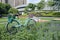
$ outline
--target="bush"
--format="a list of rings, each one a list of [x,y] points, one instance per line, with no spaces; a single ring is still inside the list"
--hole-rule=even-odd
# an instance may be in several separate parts
[[[60,12],[50,11],[44,11],[40,12],[33,12],[31,13],[38,17],[42,16],[43,17],[60,17]]]
[[[3,14],[8,14],[8,10],[12,7],[8,4],[0,3],[0,12],[1,16]]]
[[[60,12],[54,12],[53,15],[57,17],[60,17]]]
[[[3,27],[0,27],[0,40],[37,40],[36,37],[37,39],[37,35],[36,34],[37,32],[34,26],[30,31],[26,29],[28,28],[25,27],[20,29],[23,29],[18,32],[19,33],[13,34],[9,34],[8,31],[7,33],[5,28],[3,24],[3,26],[1,25]]]
[[[31,30],[27,30],[27,28],[26,27],[20,28],[23,29],[18,32],[19,33],[14,34],[10,34],[7,32],[6,31],[5,27],[3,27],[5,26],[0,24],[0,40],[60,40],[60,29],[59,29],[60,27],[54,26],[52,23],[52,27],[50,23],[51,22],[45,22],[47,23],[42,23],[41,25],[40,22],[38,26],[38,23],[36,27],[34,27],[32,26]],[[58,28],[59,30],[59,31],[57,30]],[[59,21],[59,23],[60,23],[60,22]]]
[[[40,12],[30,12],[27,14],[31,14],[37,17],[42,16]]]
[[[43,16],[49,17],[53,17],[53,12],[51,11],[47,12],[43,12],[42,15]]]
[[[14,8],[10,8],[9,13],[15,14],[18,13],[18,10]]]

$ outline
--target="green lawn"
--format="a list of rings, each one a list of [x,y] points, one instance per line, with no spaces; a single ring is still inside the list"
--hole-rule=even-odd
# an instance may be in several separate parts
[[[58,17],[40,17],[40,19],[45,20],[52,20]]]
[[[0,18],[0,21],[4,21],[8,19],[6,18]]]
[[[52,20],[56,18],[57,17],[40,17],[40,19],[45,20]],[[7,18],[0,18],[0,22],[5,21],[7,21]],[[20,20],[24,21],[26,18],[21,18],[17,19]]]

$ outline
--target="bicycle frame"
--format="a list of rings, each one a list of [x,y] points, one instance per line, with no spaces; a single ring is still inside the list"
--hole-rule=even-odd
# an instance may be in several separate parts
[[[16,20],[16,16],[12,15],[14,16],[9,15],[8,18],[8,24],[7,25],[10,23],[14,22],[13,21],[17,22],[18,26],[17,24],[16,27],[21,27],[22,25],[24,26],[28,26],[27,25],[30,20],[34,20],[33,19],[28,17],[25,22],[24,24],[21,23],[20,21]]]

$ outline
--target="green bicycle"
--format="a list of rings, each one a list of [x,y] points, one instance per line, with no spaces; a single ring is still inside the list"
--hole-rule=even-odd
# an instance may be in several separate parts
[[[19,28],[24,27],[28,27],[30,29],[29,27],[33,27],[36,26],[36,21],[35,20],[31,18],[27,18],[25,22],[24,23],[23,25],[20,21],[19,22],[16,18],[16,15],[9,15],[8,18],[8,22],[6,26],[7,30],[7,32],[11,33],[14,34],[12,33],[17,33],[19,30]]]

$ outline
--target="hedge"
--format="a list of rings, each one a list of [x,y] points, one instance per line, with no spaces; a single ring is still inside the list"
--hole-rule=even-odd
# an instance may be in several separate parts
[[[60,12],[50,11],[44,11],[40,12],[30,12],[30,14],[33,14],[38,17],[42,16],[43,17],[60,17]]]

